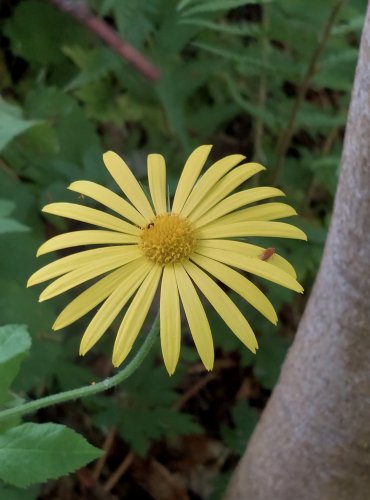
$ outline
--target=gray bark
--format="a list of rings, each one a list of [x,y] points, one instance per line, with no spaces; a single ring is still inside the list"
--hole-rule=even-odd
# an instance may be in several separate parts
[[[297,334],[283,367],[280,379],[233,477],[226,495],[227,500],[243,499],[254,500],[370,500],[370,494],[370,75],[370,11],[369,7],[364,27],[346,131],[339,182],[330,229],[320,269]]]

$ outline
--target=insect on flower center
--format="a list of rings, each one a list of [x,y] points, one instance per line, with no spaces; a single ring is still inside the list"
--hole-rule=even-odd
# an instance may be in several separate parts
[[[145,227],[142,230],[139,246],[146,257],[155,263],[163,265],[187,259],[193,250],[196,240],[195,231],[190,221],[175,214],[167,213],[158,216]]]

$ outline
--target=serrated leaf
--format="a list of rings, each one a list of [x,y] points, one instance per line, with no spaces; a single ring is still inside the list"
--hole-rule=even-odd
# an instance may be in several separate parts
[[[5,217],[11,214],[15,208],[16,206],[14,202],[9,200],[1,199],[0,200],[0,217]]]
[[[34,486],[26,490],[24,489],[20,489],[4,484],[0,483],[0,498],[6,500],[36,500],[38,493],[38,487]]]
[[[266,109],[263,108],[252,100],[248,100],[243,96],[241,94],[234,83],[231,79],[227,78],[226,82],[232,98],[234,99],[235,103],[239,105],[241,109],[247,112],[253,117],[259,119],[268,126],[272,129],[276,129],[278,124],[278,118],[272,113]]]
[[[25,325],[8,325],[0,327],[0,403],[6,400],[8,396],[7,392],[12,382],[19,370],[21,363],[31,346],[31,338]]]
[[[23,118],[21,109],[19,107],[7,102],[0,97],[0,151],[17,136],[35,125],[40,124],[40,121],[36,120],[28,120]]]
[[[29,231],[30,229],[26,226],[10,218],[4,217],[5,218],[0,218],[0,234],[9,233],[20,232]]]
[[[308,102],[304,102],[301,107],[297,115],[296,124],[296,128],[313,129],[316,133],[329,128],[344,126],[346,122],[346,117],[344,110],[340,113],[334,113],[327,110],[321,109],[319,107]]]
[[[188,24],[202,27],[218,33],[223,33],[231,35],[242,36],[251,36],[256,37],[261,35],[262,31],[260,27],[256,24],[250,23],[224,23],[226,22],[218,23],[209,21],[205,19],[197,18],[192,18],[188,19],[183,19],[180,24]]]
[[[0,405],[1,410],[13,408],[22,404],[26,401],[14,393],[9,391],[6,398]],[[20,424],[21,422],[21,415],[17,415],[0,421],[0,435],[7,430]],[[0,498],[2,498],[1,496],[0,494]],[[1,480],[0,483],[1,485]]]
[[[280,373],[281,366],[285,358],[290,343],[284,338],[280,336],[275,332],[269,332],[267,333],[263,332],[259,339],[259,348],[255,360],[254,374],[263,387],[272,391],[277,381]]]
[[[218,472],[213,481],[212,486],[212,490],[210,494],[207,498],[210,500],[222,500],[225,496],[225,492],[227,487],[230,482],[231,476],[232,471],[228,471],[226,472]]]
[[[260,5],[265,3],[269,3],[273,0],[207,0],[199,3],[193,7],[190,7],[188,11],[183,12],[183,16],[189,16],[194,14],[214,12],[221,11],[225,11],[236,8],[241,7],[248,5]]]
[[[0,199],[0,234],[9,233],[29,231],[30,229],[26,226],[15,220],[6,216],[10,215],[12,213],[16,206],[15,202]]]
[[[192,416],[169,408],[126,408],[123,411],[119,427],[121,435],[130,445],[133,450],[141,456],[145,455],[152,441],[164,437],[170,437],[193,434],[199,434],[202,430],[200,426],[194,420]]]
[[[5,34],[10,38],[14,53],[33,63],[37,63],[43,65],[60,63],[65,57],[62,52],[61,48],[65,45],[75,43],[85,43],[89,41],[89,32],[75,22],[71,22],[70,18],[60,12],[49,3],[38,0],[26,0],[19,3],[15,9],[12,17],[7,23],[5,27]]]
[[[116,2],[116,0],[103,0],[99,7],[99,14],[102,16],[106,16],[111,10],[115,4]]]
[[[81,162],[86,150],[91,147],[99,147],[99,141],[94,126],[88,118],[75,99],[64,93],[60,89],[52,87],[41,87],[33,87],[28,93],[25,105],[29,115],[49,121],[54,124],[54,129],[58,138],[60,147],[59,156],[65,161],[69,161],[72,163],[77,163]]]
[[[68,83],[65,89],[67,91],[74,90],[99,79],[106,75],[110,71],[121,63],[116,54],[104,47],[99,47],[93,50],[84,49],[78,46],[74,46],[72,47],[64,47],[63,51],[81,70],[79,74]]]
[[[364,22],[364,17],[365,16],[361,15],[352,18],[345,23],[338,24],[338,25],[333,27],[331,31],[332,36],[333,35],[345,35],[349,33],[362,31],[360,30],[362,29]]]
[[[50,479],[54,479],[73,472],[102,455],[102,451],[89,444],[83,437],[72,430],[62,425],[51,423],[42,424],[26,423],[8,430],[0,436],[0,478],[5,482],[18,487],[26,487],[33,484],[45,482]]]
[[[156,10],[158,2],[152,0],[149,2],[146,0],[137,0],[133,2],[130,0],[119,0],[114,3],[113,10],[119,32],[123,37],[134,45],[140,47],[149,33],[153,30],[154,26],[152,19],[152,15]]]
[[[225,444],[233,451],[239,455],[242,455],[245,449],[247,442],[251,435],[258,420],[257,412],[244,400],[241,400],[236,403],[231,412],[232,422],[233,426],[227,426],[225,425],[221,426],[221,435]]]

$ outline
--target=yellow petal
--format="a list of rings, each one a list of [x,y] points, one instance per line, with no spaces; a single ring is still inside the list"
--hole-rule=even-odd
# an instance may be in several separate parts
[[[80,350],[80,354],[83,355],[97,342],[109,327],[130,298],[135,292],[151,269],[152,264],[144,259],[136,260],[137,266],[126,279],[119,284],[117,288],[113,291],[100,308],[88,326],[81,341]]]
[[[179,180],[173,201],[172,212],[179,214],[181,211],[203,167],[209,155],[212,145],[204,145],[195,149],[188,158],[186,162]]]
[[[228,265],[238,268],[256,275],[303,294],[303,288],[292,276],[273,265],[265,261],[255,258],[245,257],[239,253],[211,248],[201,249],[197,248],[197,253],[216,260]]]
[[[163,156],[159,154],[150,154],[147,159],[147,163],[149,187],[154,207],[157,215],[167,213],[166,194],[166,169],[165,160]]]
[[[54,330],[58,330],[73,323],[93,309],[104,300],[125,280],[127,280],[131,273],[137,269],[139,265],[138,259],[110,273],[85,290],[66,306],[59,315],[54,323],[53,328]]]
[[[249,280],[233,269],[212,259],[193,253],[191,259],[199,266],[203,268],[209,273],[222,282],[241,296],[270,321],[274,324],[276,324],[278,319],[274,307],[265,295],[260,291],[258,287]]]
[[[261,205],[251,207],[229,214],[217,219],[217,223],[228,224],[250,221],[270,221],[281,218],[297,215],[295,209],[288,205],[283,203],[266,203]]]
[[[41,302],[54,297],[68,290],[100,275],[137,259],[142,256],[142,254],[136,245],[124,249],[121,255],[97,259],[96,261],[85,266],[81,267],[69,272],[52,282],[41,294],[39,300]]]
[[[167,370],[171,376],[174,372],[178,362],[180,350],[181,326],[179,296],[174,269],[172,264],[164,267],[161,286],[160,305],[160,330],[161,346],[165,365]]]
[[[260,258],[265,250],[265,248],[243,242],[237,241],[216,239],[214,240],[202,240],[198,242],[197,249],[212,248],[240,253],[242,256]],[[268,259],[269,263],[274,265],[282,270],[286,272],[294,278],[297,277],[294,267],[285,259],[276,253]]]
[[[221,317],[237,337],[255,354],[258,344],[252,329],[243,315],[226,293],[205,273],[196,265],[189,261],[184,263],[184,267],[192,279],[214,308]]]
[[[216,205],[197,220],[197,227],[200,227],[228,213],[238,209],[242,206],[269,198],[279,196],[285,196],[285,194],[279,189],[271,187],[257,187],[238,192],[227,197]]]
[[[115,341],[112,360],[114,366],[119,366],[125,359],[131,350],[133,344],[143,324],[153,301],[154,296],[158,286],[162,271],[162,267],[154,264],[151,270],[143,282],[127,310],[120,327]]]
[[[106,167],[118,185],[138,211],[142,214],[144,218],[148,221],[154,218],[154,213],[150,204],[143,190],[128,166],[121,157],[112,151],[109,151],[103,154],[103,160]]]
[[[237,167],[226,175],[209,191],[205,191],[203,198],[195,208],[195,209],[190,212],[189,217],[191,221],[195,222],[216,204],[228,195],[241,184],[257,173],[265,169],[266,168],[257,163],[246,163]]]
[[[181,212],[182,216],[187,216],[200,202],[204,198],[204,194],[210,190],[222,177],[239,163],[246,158],[242,155],[237,154],[233,155],[230,155],[223,158],[211,165],[208,169],[195,185],[186,202]]]
[[[67,188],[70,190],[89,197],[104,205],[140,227],[143,227],[147,223],[145,218],[129,203],[120,196],[108,189],[96,183],[88,181],[75,181]]]
[[[117,246],[112,247],[106,247],[88,250],[76,253],[59,259],[43,267],[34,273],[29,279],[27,285],[28,287],[49,280],[73,270],[86,265],[97,261],[101,258],[117,256],[122,254],[122,251],[127,247]]]
[[[76,231],[64,233],[51,238],[39,247],[37,252],[37,256],[43,255],[50,252],[62,249],[85,245],[100,244],[121,244],[138,243],[138,236],[128,235],[118,232],[99,230],[82,230],[80,231]]]
[[[278,237],[304,240],[308,240],[306,234],[298,228],[289,224],[280,222],[260,221],[249,221],[229,224],[216,221],[196,231],[199,239],[222,238],[236,237],[255,236]]]
[[[207,317],[201,302],[192,282],[181,263],[175,263],[174,267],[177,284],[181,300],[189,326],[194,342],[200,357],[206,369],[212,370],[214,362],[214,352],[213,341],[211,331]]]
[[[96,209],[76,204],[60,202],[61,203],[53,203],[45,206],[42,210],[43,212],[79,221],[117,231],[133,235],[140,235],[140,229],[134,225],[130,224],[119,218]]]

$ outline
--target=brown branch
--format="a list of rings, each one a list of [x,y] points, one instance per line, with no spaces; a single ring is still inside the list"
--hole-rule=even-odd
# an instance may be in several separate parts
[[[159,70],[136,49],[133,46],[121,39],[119,35],[104,21],[92,13],[84,0],[50,0],[53,5],[63,12],[69,15],[79,22],[97,36],[107,45],[123,59],[130,63],[143,75],[151,81],[155,81],[159,78],[160,74]]]
[[[111,448],[114,442],[114,440],[116,436],[116,428],[112,427],[109,431],[107,435],[102,448],[104,452],[104,453],[96,463],[92,474],[93,478],[96,480],[98,479],[102,471],[108,457]]]
[[[103,487],[103,492],[109,492],[112,490],[132,464],[135,457],[135,455],[131,450],[118,467],[105,483]]]
[[[297,94],[289,116],[287,125],[279,139],[276,151],[276,162],[272,180],[272,184],[276,185],[280,176],[286,154],[290,146],[292,138],[294,134],[296,121],[300,107],[306,96],[310,83],[316,72],[317,64],[322,52],[326,45],[336,18],[341,8],[346,0],[338,0],[334,5],[324,26],[318,44],[315,49],[310,60],[305,73],[298,87]]]

